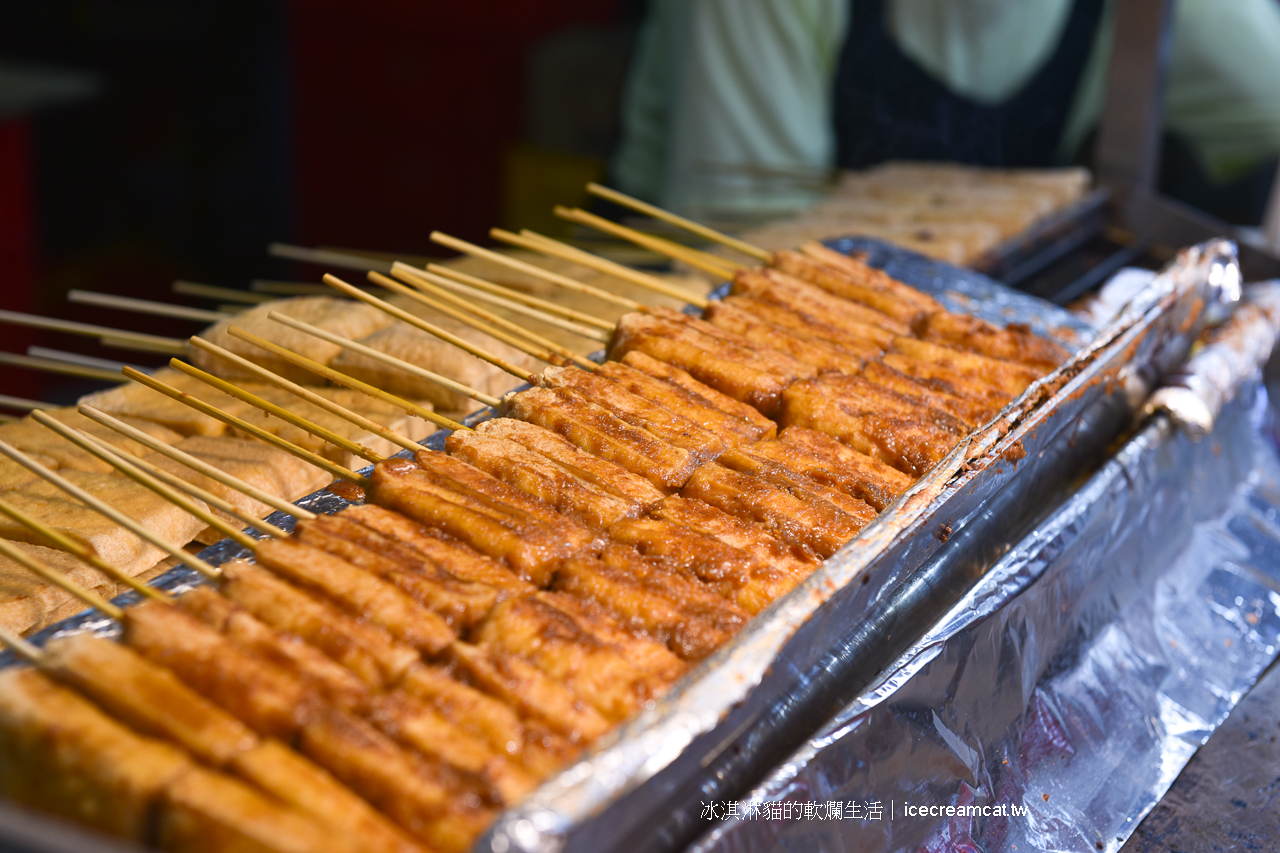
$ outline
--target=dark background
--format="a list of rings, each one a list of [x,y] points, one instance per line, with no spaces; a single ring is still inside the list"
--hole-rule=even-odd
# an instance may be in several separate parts
[[[551,203],[577,201],[584,181],[600,177],[616,136],[618,94],[643,3],[636,0],[530,0],[499,4],[429,0],[43,0],[0,4],[0,63],[31,73],[75,76],[83,92],[34,100],[27,108],[0,117],[0,307],[173,336],[193,334],[200,324],[70,304],[64,296],[71,287],[197,305],[169,291],[174,278],[244,288],[250,279],[314,279],[313,271],[267,256],[268,242],[442,255],[426,238],[434,228],[479,241],[495,223],[552,229]],[[159,363],[157,356],[103,350],[93,339],[4,327],[0,349],[21,353],[32,343],[146,364]],[[43,399],[74,398],[81,383],[6,368],[0,392]]]

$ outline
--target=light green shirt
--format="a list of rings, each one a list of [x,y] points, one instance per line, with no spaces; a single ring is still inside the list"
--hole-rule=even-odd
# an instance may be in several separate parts
[[[818,178],[834,164],[835,148],[831,97],[837,60],[849,25],[848,0],[654,0],[628,83],[624,107],[624,138],[613,167],[621,188],[677,210],[704,216],[731,216],[737,211],[782,213],[808,206],[820,192]],[[1280,4],[1273,0],[1177,0],[1165,109],[1166,126],[1186,138],[1202,158],[1210,175],[1224,181],[1280,153]],[[1072,0],[888,0],[887,26],[904,53],[958,94],[986,103],[999,103],[1027,83],[1053,52],[1069,16]],[[1112,36],[1110,0],[1069,114],[1058,156],[1065,161],[1078,149],[1101,115]]]

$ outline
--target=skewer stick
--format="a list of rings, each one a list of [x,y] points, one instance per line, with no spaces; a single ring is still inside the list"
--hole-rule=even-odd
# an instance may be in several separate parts
[[[127,424],[90,406],[81,404],[79,411],[87,417],[117,432],[210,478],[297,519],[315,519],[315,514],[256,487],[217,468],[183,451],[166,444]]]
[[[492,327],[487,327],[474,317],[437,300],[432,299],[421,292],[374,272],[369,272],[368,276],[384,287],[480,331],[489,336],[534,357],[552,364],[559,364],[563,360],[550,350],[536,346],[523,337]]]
[[[228,330],[231,335],[273,353],[295,365],[311,371],[331,381],[389,403],[411,415],[418,416],[442,428],[455,430],[468,428],[458,422],[427,409],[417,404],[342,373],[234,326]]]
[[[0,310],[0,322],[8,322],[16,325],[102,338],[141,348],[155,347],[157,351],[165,351],[171,354],[180,354],[185,351],[181,341],[173,338],[113,329],[108,327],[43,317],[19,312]]]
[[[0,406],[8,408],[30,411],[40,409],[47,409],[58,408],[54,404],[18,397],[2,394],[0,394]]]
[[[737,270],[745,268],[743,265],[658,237],[623,226],[580,209],[556,206],[553,211],[558,217],[587,226],[683,262],[717,277],[730,278]]]
[[[486,405],[498,405],[500,400],[460,384],[453,380],[344,337],[340,336],[277,312],[270,312],[269,318],[276,321],[366,356],[452,390],[458,390]],[[401,446],[416,451],[421,446],[411,440],[402,437],[404,442]]]
[[[45,415],[38,418],[43,425],[105,462],[130,479],[205,523],[218,529],[243,546],[252,548],[255,542],[252,538],[222,522],[205,507],[201,507],[191,500],[116,454],[108,451],[78,431]]]
[[[273,256],[323,266],[336,267],[361,271],[377,270],[382,271],[390,271],[390,261],[357,254],[327,249],[311,248],[279,243],[270,243],[267,252]]]
[[[285,408],[244,390],[233,384],[177,359],[171,359],[170,366],[174,369],[255,407],[367,461],[374,464],[383,461],[385,457],[375,453],[355,442],[296,414]]]
[[[149,341],[133,339],[111,334],[98,337],[99,344],[106,347],[131,351],[145,352],[171,356],[177,354],[176,349],[166,342],[168,338],[160,341]]]
[[[713,242],[715,242],[767,263],[772,256],[769,252],[761,248],[737,239],[711,228],[594,182],[589,182],[586,187],[587,192],[684,229]]]
[[[258,438],[321,468],[337,478],[347,479],[362,486],[370,484],[368,478],[291,443],[223,411],[152,377],[130,368],[125,368],[124,374],[144,385],[230,426]]]
[[[461,293],[472,299],[476,299],[500,306],[511,312],[525,316],[570,332],[576,335],[602,343],[607,343],[611,336],[601,329],[587,327],[562,317],[538,310],[504,295],[500,296],[480,290],[456,280],[395,261],[392,274],[403,281],[408,276],[433,283],[454,293]]]
[[[167,601],[171,599],[167,593],[145,584],[106,562],[88,547],[54,528],[47,525],[4,501],[0,499],[0,513],[6,516],[52,543],[60,550],[66,551],[118,583],[124,584],[143,595],[158,600]]]
[[[674,285],[655,277],[567,244],[524,229],[518,234],[494,227],[489,233],[493,238],[506,243],[571,262],[615,277],[664,295],[704,308],[710,303],[706,297],[691,290]]]
[[[593,296],[630,310],[636,310],[643,307],[641,303],[589,285],[494,251],[489,250],[436,231],[429,236],[433,241],[474,257],[491,261],[556,284],[566,289]]]
[[[90,367],[54,360],[9,353],[0,353],[0,363],[54,373],[120,383],[127,381],[118,372],[95,367]]]
[[[119,620],[123,618],[125,611],[100,596],[72,582],[59,572],[32,557],[4,540],[0,540],[0,554],[22,565],[44,580],[66,591],[75,597],[113,619]]]
[[[44,414],[37,413],[36,420],[63,436],[146,487],[154,489],[152,484],[132,476],[127,468],[136,468],[150,476],[242,521],[245,525],[270,536],[285,537],[289,534],[280,528],[254,516],[244,513],[221,497],[152,464],[144,460],[125,453],[96,437],[65,425]],[[163,497],[169,498],[167,493],[158,492]]]
[[[20,657],[37,666],[44,664],[45,656],[43,651],[29,642],[5,628],[0,627],[0,640],[11,649]]]
[[[450,279],[478,290],[497,295],[589,326],[593,326],[607,332],[611,332],[615,326],[613,322],[549,301],[461,272],[455,269],[432,263],[427,265],[424,269],[443,278]],[[418,268],[408,267],[416,272]]]
[[[554,364],[558,360],[544,358],[542,353],[553,354],[563,360],[569,360],[588,370],[596,370],[595,364],[579,354],[543,336],[528,330],[513,322],[472,304],[426,279],[403,273],[399,274],[422,293],[415,294],[411,289],[406,289],[406,295],[413,294],[412,298],[462,322],[467,323],[495,337],[494,328],[515,335],[517,340],[522,337],[530,343],[519,347],[526,352]],[[386,278],[376,273],[370,273],[369,277],[374,280]],[[478,326],[475,317],[488,323],[488,327]],[[529,348],[529,344],[541,350],[536,352]]]
[[[74,289],[68,292],[67,298],[70,302],[137,312],[145,314],[210,323],[225,319],[230,315],[221,312],[170,304],[161,302]]]
[[[473,355],[494,365],[518,378],[531,384],[536,384],[536,378],[533,374],[479,348],[467,341],[419,318],[414,315],[383,300],[372,296],[332,275],[326,274],[323,281],[339,291],[365,302],[419,329],[448,342]]]
[[[26,354],[33,357],[90,367],[96,367],[118,374],[125,364],[117,361],[33,345],[27,348]]]
[[[320,284],[305,282],[294,282],[263,280],[252,280],[249,287],[252,292],[271,294],[275,296],[321,295],[328,295],[329,289]]]
[[[278,297],[269,294],[255,293],[235,288],[222,287],[187,281],[178,280],[173,282],[171,286],[172,291],[179,294],[218,300],[222,300],[249,305],[270,301]]]
[[[190,566],[210,579],[220,576],[219,570],[175,544],[157,535],[135,520],[115,509],[100,499],[73,484],[5,442],[0,441],[0,452],[25,468],[146,541],[183,563]]]
[[[19,419],[16,416],[0,413],[0,424],[11,423],[17,423]]]
[[[192,346],[232,362],[256,377],[282,388],[327,411],[377,435],[382,438],[403,448],[415,451],[421,447],[417,442],[397,433],[378,423],[283,377],[276,374],[228,350],[194,335],[189,341]],[[321,332],[325,335],[330,334],[301,322],[302,331]],[[278,319],[277,312],[270,312],[271,319]],[[335,342],[348,340],[335,335]]]

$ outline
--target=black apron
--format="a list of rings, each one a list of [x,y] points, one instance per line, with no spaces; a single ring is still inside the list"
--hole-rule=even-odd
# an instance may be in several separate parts
[[[1103,12],[1104,0],[1076,0],[1054,53],[1032,79],[1010,98],[997,105],[984,105],[956,94],[905,55],[885,28],[884,0],[852,0],[851,29],[841,52],[835,80],[834,107],[838,167],[863,168],[887,160],[928,160],[1003,167],[1038,167],[1051,165]]]

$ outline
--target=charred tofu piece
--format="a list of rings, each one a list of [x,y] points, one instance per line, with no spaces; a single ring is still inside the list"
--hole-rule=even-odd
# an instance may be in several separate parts
[[[847,322],[869,325],[900,335],[910,334],[910,325],[871,307],[834,295],[815,285],[774,269],[740,270],[735,276],[732,287],[732,294],[754,297],[805,314],[821,318],[832,325],[843,327]]]
[[[927,315],[943,311],[942,305],[929,295],[893,278],[882,270],[872,267],[860,259],[833,250],[815,241],[810,241],[799,247],[802,255],[819,263],[826,272],[837,274],[842,280],[849,281],[877,290],[887,291],[904,302],[915,304]],[[831,292],[841,295],[837,289]],[[797,254],[788,250],[789,255]]]
[[[840,320],[838,327],[830,317],[811,315],[798,310],[751,296],[733,295],[723,300],[724,304],[729,305],[764,322],[786,329],[797,335],[806,336],[824,341],[854,354],[865,361],[879,356],[891,345],[896,334],[878,326],[845,318]]]
[[[273,539],[261,541],[256,550],[258,562],[272,571],[324,596],[357,617],[384,628],[396,638],[426,654],[437,654],[457,638],[443,618],[419,604],[407,593],[377,576],[331,554],[293,539]]]
[[[614,360],[624,359],[629,353],[638,351],[686,371],[699,381],[734,399],[748,404],[767,416],[776,409],[783,389],[798,377],[796,372],[783,371],[759,356],[756,349],[729,342],[700,332],[683,323],[674,323],[648,313],[632,312],[623,316],[617,325],[611,356]],[[817,370],[804,364],[801,374],[813,375]]]
[[[783,489],[810,493],[832,505],[864,525],[870,523],[877,514],[877,510],[865,502],[828,485],[811,479],[804,474],[795,472],[767,458],[753,454],[749,448],[740,448],[720,461],[726,468],[755,477]]]
[[[830,556],[855,536],[868,521],[849,515],[811,491],[800,487],[779,487],[762,478],[731,470],[713,462],[699,470],[682,491],[683,496],[699,499],[742,519],[761,523],[777,537],[810,550],[825,558]]]
[[[888,276],[882,273],[877,277],[869,273],[859,281],[834,267],[824,265],[810,256],[791,250],[783,250],[773,254],[769,265],[777,270],[819,287],[839,297],[866,305],[913,329],[926,318],[931,311],[940,311],[943,307],[927,297],[932,306],[917,299],[905,299],[897,291],[881,284]]]
[[[504,589],[476,582],[460,580],[418,556],[416,552],[342,514],[321,516],[299,522],[294,534],[301,543],[315,547],[388,581],[409,595],[419,604],[437,614],[454,630],[468,627],[476,622],[508,592]]]
[[[698,465],[691,452],[670,444],[646,429],[630,425],[606,409],[567,389],[532,388],[513,395],[510,402],[511,416],[557,433],[578,447],[648,479],[654,486],[666,492],[679,487]]]
[[[623,362],[605,361],[596,372],[633,393],[671,411],[719,436],[727,448],[752,440],[759,431],[756,427],[731,413],[714,406],[704,397],[697,395],[674,383],[660,379]],[[649,358],[638,352],[633,354],[638,357]]]
[[[629,630],[607,611],[588,599],[580,599],[562,592],[539,592],[532,595],[538,602],[554,609],[575,620],[579,627],[596,640],[617,649],[637,668],[669,684],[684,674],[688,667],[663,644],[643,632]]]
[[[499,652],[522,657],[594,707],[608,720],[618,722],[630,716],[646,702],[661,695],[665,688],[660,680],[643,672],[612,647],[600,642],[586,632],[569,616],[530,596],[507,600],[496,607],[475,632],[476,642]]]
[[[867,394],[865,388],[838,388],[820,379],[797,383],[787,390],[781,420],[785,427],[800,426],[824,432],[851,447],[914,477],[920,476],[940,462],[956,445],[964,432],[956,428],[954,419],[944,427],[937,424],[938,416],[946,414],[930,409],[916,410],[909,402],[882,388]]]
[[[958,372],[1011,396],[1017,396],[1044,373],[1032,368],[1006,361],[1002,361],[940,344],[909,338],[896,338],[890,352],[902,354],[914,359],[933,363],[939,366]]]
[[[958,348],[996,359],[1013,362],[1036,370],[1042,375],[1051,371],[1066,360],[1069,355],[1068,351],[1057,343],[1035,335],[1026,325],[1012,324],[1002,330],[976,317],[941,312],[928,316],[919,335],[925,340]]]
[[[765,321],[727,301],[711,302],[704,314],[712,324],[784,352],[822,372],[854,373],[861,369],[866,358],[826,340],[809,335],[805,336],[791,330]]]
[[[910,377],[879,362],[869,362],[861,373],[866,380],[901,395],[919,406],[927,406],[946,412],[959,420],[970,430],[988,421],[998,410],[966,398],[940,391],[918,382]]]
[[[776,537],[757,521],[741,519],[703,501],[681,495],[671,495],[651,510],[650,515],[688,528],[752,555],[758,564],[775,567],[798,579],[807,578],[821,561],[821,557],[809,548],[796,545]]]
[[[226,636],[245,650],[280,668],[293,672],[318,691],[325,701],[346,710],[356,708],[368,698],[369,686],[352,671],[338,663],[297,635],[274,629],[256,618],[241,606],[208,587],[198,587],[179,597],[176,602],[178,607]]]
[[[446,445],[450,453],[529,495],[596,528],[604,528],[623,518],[639,515],[645,507],[623,497],[609,493],[559,466],[549,459],[511,440],[474,431],[458,430],[449,436]]]
[[[519,711],[525,717],[539,721],[576,744],[589,743],[610,729],[610,721],[598,710],[567,687],[518,655],[496,648],[477,646],[459,642],[450,648],[455,665],[484,692],[499,698]]]
[[[683,572],[704,582],[750,613],[755,613],[794,587],[798,579],[783,569],[756,561],[750,553],[676,523],[654,519],[642,519],[618,524],[612,532],[615,542],[627,545],[669,570]]]
[[[535,778],[517,764],[505,751],[500,753],[493,751],[487,743],[466,733],[422,700],[401,691],[379,695],[373,702],[369,718],[383,733],[405,746],[476,780],[490,790],[496,802],[510,804],[537,786]]]
[[[697,465],[714,458],[728,448],[722,439],[702,426],[663,406],[636,394],[605,377],[576,368],[548,367],[541,375],[542,385],[549,388],[564,388],[574,391],[606,409],[628,424],[648,430],[670,444],[688,450]]]
[[[740,423],[728,428],[752,440],[771,436],[776,433],[776,424],[753,407],[726,394],[695,378],[688,371],[654,358],[643,352],[636,350],[626,354],[620,362],[606,362],[606,365],[620,364],[677,387],[704,406],[731,416]],[[712,423],[719,425],[721,421],[717,420]]]
[[[790,469],[843,491],[866,502],[878,511],[882,511],[913,483],[913,478],[886,464],[842,444],[824,433],[796,426],[784,429],[777,442],[761,442],[752,446],[751,453],[770,459]]]
[[[173,606],[158,601],[147,601],[126,610],[125,639],[129,646],[149,660],[172,671],[184,684],[247,725],[258,734],[290,741],[321,703],[316,693],[295,676],[249,654],[220,634]]]
[[[984,381],[930,361],[913,358],[902,354],[892,352],[884,354],[882,361],[886,366],[907,376],[917,383],[936,391],[969,400],[983,411],[994,413],[1000,411],[1015,395],[1001,391]]]
[[[619,545],[611,545],[605,553],[617,550],[630,551],[630,557],[611,555],[611,564],[595,557],[570,559],[557,572],[555,587],[580,599],[589,599],[610,612],[622,623],[665,643],[678,657],[688,661],[701,660],[734,635],[751,615],[692,578],[649,563],[638,553]]]
[[[504,564],[459,541],[448,538],[437,531],[394,511],[372,504],[364,504],[347,508],[342,514],[345,519],[357,521],[377,533],[411,549],[438,568],[461,580],[479,583],[516,593],[528,591],[532,586],[519,578]]]
[[[11,801],[146,845],[150,841],[149,828],[167,787],[194,768],[192,760],[178,748],[137,734],[105,715],[87,700],[32,669],[15,667],[0,672],[0,794]]]
[[[546,524],[526,514],[500,511],[485,503],[442,486],[435,482],[420,468],[406,460],[392,459],[376,465],[373,474],[374,497],[377,503],[445,533],[496,559],[502,559],[522,577],[538,585],[546,580],[557,563],[577,550],[567,539],[565,526]]]
[[[687,313],[662,306],[654,306],[644,310],[652,316],[664,322],[674,329],[684,328],[689,335],[700,336],[719,342],[726,346],[736,347],[753,353],[754,360],[768,370],[778,375],[799,378],[816,374],[815,369],[785,352],[765,345],[761,342],[729,330]]]
[[[644,476],[634,473],[614,462],[583,450],[559,434],[540,426],[511,418],[495,418],[477,425],[476,432],[482,435],[511,441],[549,460],[570,474],[604,491],[646,508],[661,499],[665,494]]]
[[[278,630],[296,634],[335,661],[352,671],[368,686],[378,688],[394,683],[420,656],[413,648],[396,640],[384,629],[355,619],[328,602],[294,587],[259,567],[242,561],[235,561],[224,566],[223,593],[266,624]]]
[[[202,761],[217,767],[225,767],[239,754],[254,747],[260,741],[247,726],[189,688],[170,672],[116,642],[84,632],[53,639],[46,646],[46,668],[54,676],[92,699],[109,713],[137,731],[175,743]]]

